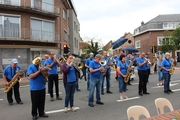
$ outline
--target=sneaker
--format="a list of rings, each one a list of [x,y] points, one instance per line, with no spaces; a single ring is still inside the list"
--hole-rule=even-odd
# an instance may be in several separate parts
[[[76,109],[73,107],[71,107],[70,110],[74,112],[76,112]]]
[[[65,106],[64,112],[67,113],[68,112],[68,108],[66,107]]]
[[[120,100],[124,100],[123,96],[120,96]]]
[[[128,99],[128,97],[126,96],[123,97],[126,99]]]
[[[58,98],[57,96],[57,100],[61,100],[63,99],[59,96]]]

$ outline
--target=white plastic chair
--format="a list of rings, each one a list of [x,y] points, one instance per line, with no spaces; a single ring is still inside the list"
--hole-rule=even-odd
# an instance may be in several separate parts
[[[135,106],[132,106],[127,109],[127,114],[128,120],[130,120],[132,118],[135,120],[139,120],[139,118],[142,114],[143,115],[147,118],[151,117],[150,116],[149,112],[148,111],[145,107],[141,106],[137,106],[139,105]]]
[[[164,107],[166,106],[171,110],[169,111],[174,111],[174,109],[171,103],[168,99],[164,98],[158,98],[155,100],[155,104],[158,115],[160,114],[164,114]]]

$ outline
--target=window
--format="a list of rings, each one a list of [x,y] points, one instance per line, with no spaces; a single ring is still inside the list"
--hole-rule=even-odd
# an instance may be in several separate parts
[[[67,15],[67,14],[65,10],[63,8],[63,17],[66,21]]]
[[[135,46],[136,48],[140,48],[140,40],[136,41],[135,42]]]
[[[64,30],[64,40],[68,41],[67,40],[67,36],[68,38],[67,33],[67,32],[68,31]]]
[[[173,23],[163,23],[163,27],[164,29],[173,28]]]
[[[139,28],[138,28],[136,29],[135,30],[135,35],[139,33]]]
[[[12,5],[19,6],[20,6],[20,0],[0,0],[0,4]]]
[[[54,22],[47,21],[35,19],[31,19],[31,38],[37,40],[45,40],[51,42],[55,41],[54,40],[55,35],[54,30]]]
[[[32,2],[31,7],[33,8],[45,11],[50,12],[54,12],[54,0],[31,0],[31,4]]]
[[[161,46],[163,41],[164,37],[157,37],[157,45],[160,46]]]
[[[20,17],[16,16],[4,15],[0,15],[0,37],[6,37],[19,38],[20,36]]]
[[[176,22],[177,23],[174,23],[173,27],[175,28],[179,27],[180,23]]]
[[[164,40],[168,40],[170,44],[170,39],[171,41],[170,37],[164,38],[166,37],[157,37],[157,45],[160,46],[162,45]]]

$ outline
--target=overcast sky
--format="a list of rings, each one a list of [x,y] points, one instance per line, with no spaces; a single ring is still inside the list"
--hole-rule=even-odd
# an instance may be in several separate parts
[[[160,14],[176,14],[180,13],[180,0],[73,0],[77,13],[78,19],[80,23],[80,33],[82,38],[86,37],[84,36],[91,37],[95,37],[102,40],[104,44],[105,44],[111,40],[116,40],[122,36],[123,36],[125,32],[129,32],[133,33],[134,29],[140,26],[141,22],[144,21],[145,23],[152,19]]]

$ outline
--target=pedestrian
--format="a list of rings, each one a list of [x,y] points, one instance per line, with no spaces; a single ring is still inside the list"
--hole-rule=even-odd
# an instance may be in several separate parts
[[[3,78],[6,85],[7,86],[9,86],[11,81],[16,74],[18,74],[19,77],[22,77],[22,73],[20,72],[21,68],[18,64],[17,66],[18,62],[19,61],[15,58],[11,60],[11,65],[8,65],[5,69],[3,74]],[[14,93],[15,99],[18,105],[19,104],[23,104],[23,102],[21,101],[19,89],[19,81],[17,81],[17,82],[13,87],[13,88],[12,87],[8,93],[7,91],[7,99],[10,107],[11,106],[13,105],[12,90],[13,89],[14,89]]]

